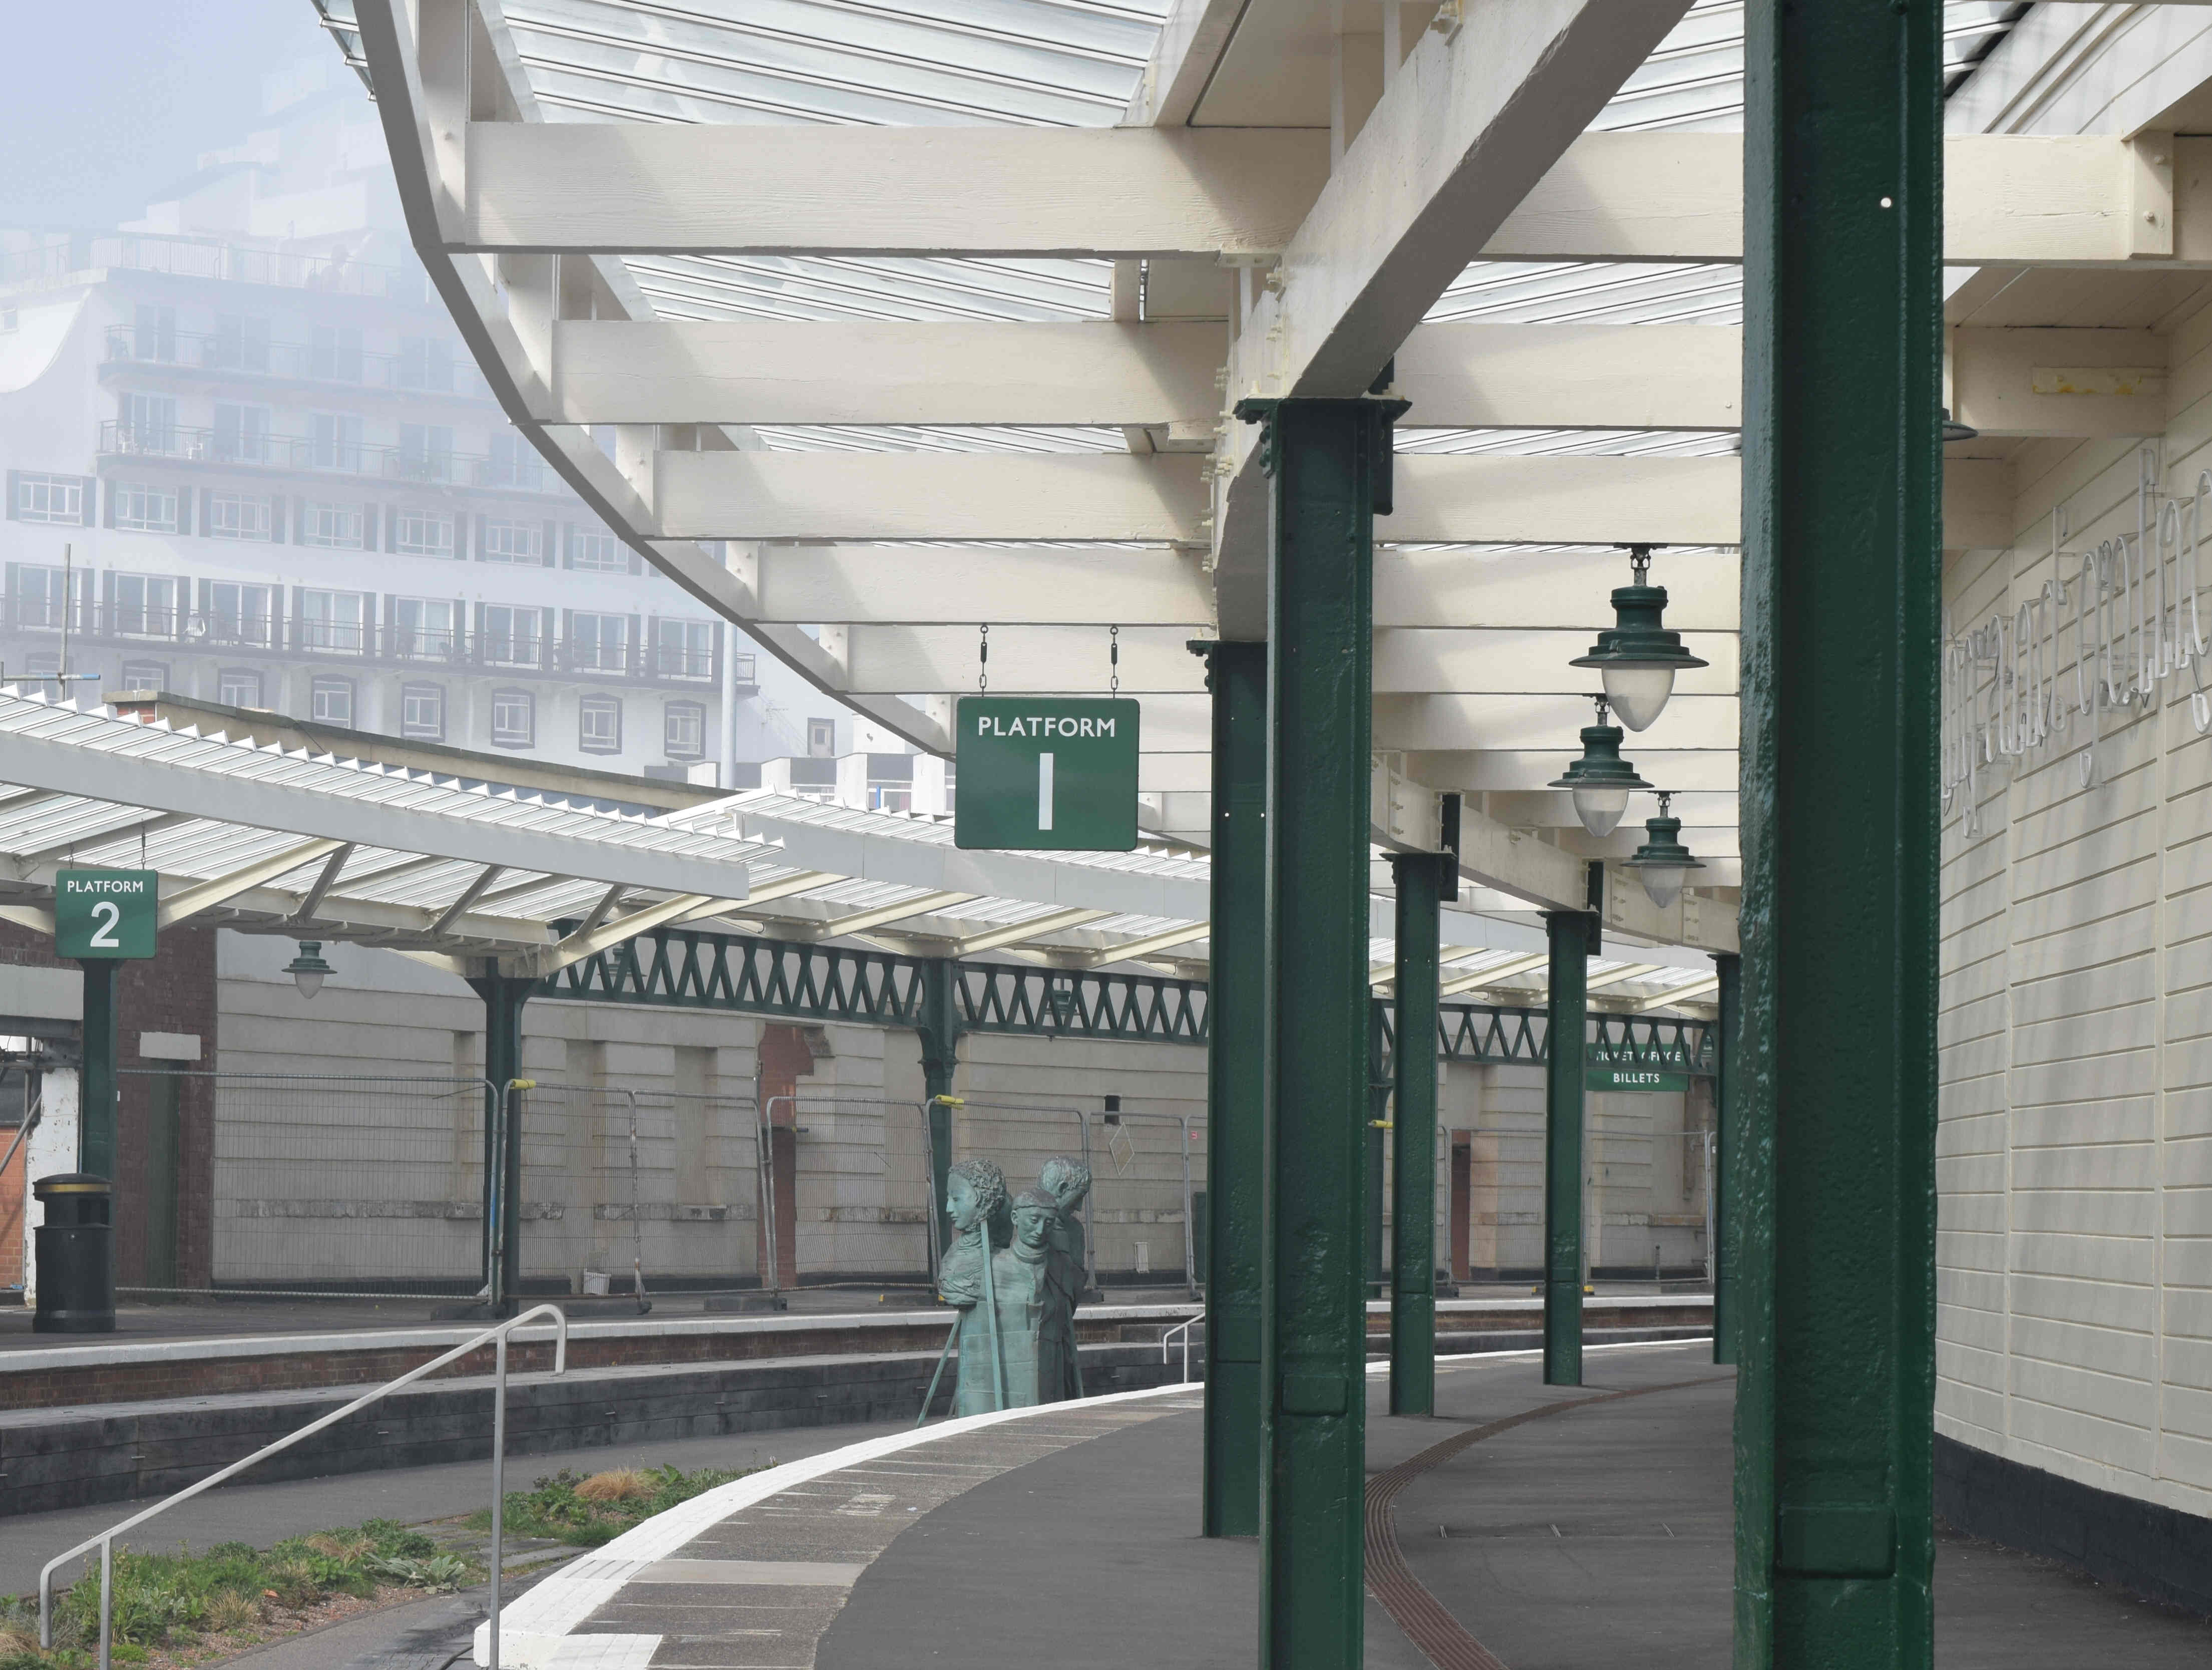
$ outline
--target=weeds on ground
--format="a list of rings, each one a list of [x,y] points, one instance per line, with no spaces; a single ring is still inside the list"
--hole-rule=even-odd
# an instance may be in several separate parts
[[[434,1594],[459,1588],[483,1575],[475,1564],[440,1550],[428,1536],[392,1521],[371,1520],[356,1527],[289,1539],[263,1552],[240,1541],[221,1544],[198,1553],[155,1554],[118,1546],[113,1557],[110,1614],[113,1656],[119,1663],[143,1661],[149,1649],[185,1647],[210,1635],[248,1638],[337,1596],[371,1597],[381,1588],[408,1588]],[[70,1670],[94,1661],[100,1630],[100,1585],[97,1563],[56,1598],[56,1651],[39,1650],[35,1597],[0,1600],[0,1670]]]
[[[646,1519],[754,1470],[731,1472],[708,1468],[687,1474],[672,1464],[655,1467],[617,1470],[582,1476],[566,1469],[550,1478],[540,1478],[530,1491],[508,1493],[505,1499],[504,1524],[507,1533],[520,1537],[550,1539],[580,1547],[597,1547]],[[473,1530],[489,1531],[491,1517],[487,1509],[466,1521]]]

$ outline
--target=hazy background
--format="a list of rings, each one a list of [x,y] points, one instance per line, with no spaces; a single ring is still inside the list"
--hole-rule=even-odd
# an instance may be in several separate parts
[[[240,142],[260,110],[260,76],[310,53],[335,54],[308,0],[11,0],[3,7],[9,49],[0,61],[0,226],[102,228],[138,216],[165,186],[192,173],[198,153]]]

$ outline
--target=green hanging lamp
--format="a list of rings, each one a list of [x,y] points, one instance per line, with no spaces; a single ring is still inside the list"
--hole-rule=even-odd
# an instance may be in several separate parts
[[[1599,669],[1611,709],[1626,728],[1641,732],[1656,720],[1671,696],[1676,672],[1710,665],[1685,648],[1680,634],[1663,628],[1663,612],[1668,600],[1667,590],[1647,583],[1652,545],[1631,545],[1633,582],[1610,593],[1616,616],[1615,627],[1601,630],[1590,653],[1570,665]]]
[[[1631,792],[1652,786],[1639,777],[1632,764],[1620,759],[1619,750],[1624,737],[1622,730],[1607,723],[1607,700],[1601,695],[1596,701],[1596,723],[1579,732],[1583,751],[1550,786],[1569,789],[1577,817],[1588,833],[1596,838],[1610,835],[1625,815]]]
[[[320,956],[321,942],[298,942],[298,956],[283,970],[292,976],[301,997],[311,999],[318,994],[327,977],[336,970]]]
[[[1646,821],[1647,840],[1625,864],[1638,873],[1647,896],[1659,909],[1670,908],[1678,901],[1691,871],[1705,867],[1680,841],[1681,820],[1668,815],[1672,793],[1662,792],[1658,794],[1660,815]]]

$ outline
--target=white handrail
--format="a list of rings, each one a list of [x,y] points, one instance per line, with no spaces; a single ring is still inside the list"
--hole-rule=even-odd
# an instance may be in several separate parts
[[[477,1335],[452,1350],[57,1556],[42,1569],[39,1582],[40,1636],[42,1649],[52,1649],[52,1578],[58,1567],[97,1546],[101,1555],[100,1670],[111,1670],[112,1563],[113,1539],[412,1382],[493,1341],[496,1352],[495,1418],[493,1539],[491,1566],[491,1665],[498,1666],[499,1601],[503,1519],[503,1474],[507,1337],[514,1329],[537,1317],[550,1316],[556,1327],[556,1375],[565,1373],[568,1319],[560,1306],[540,1304]]]
[[[1162,1360],[1164,1366],[1169,1362],[1170,1343],[1177,1333],[1182,1334],[1182,1383],[1189,1383],[1192,1380],[1190,1367],[1191,1329],[1204,1324],[1206,1318],[1201,1314],[1164,1332],[1161,1339]]]

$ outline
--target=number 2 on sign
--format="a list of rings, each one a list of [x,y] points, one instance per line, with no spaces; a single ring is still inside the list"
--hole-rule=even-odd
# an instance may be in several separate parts
[[[104,949],[121,949],[120,941],[114,937],[114,931],[119,924],[121,913],[118,906],[112,902],[103,900],[94,903],[92,913],[98,926],[88,942],[88,947]]]
[[[1050,752],[1043,752],[1038,756],[1038,811],[1037,828],[1040,832],[1052,831],[1054,823],[1054,755]]]

